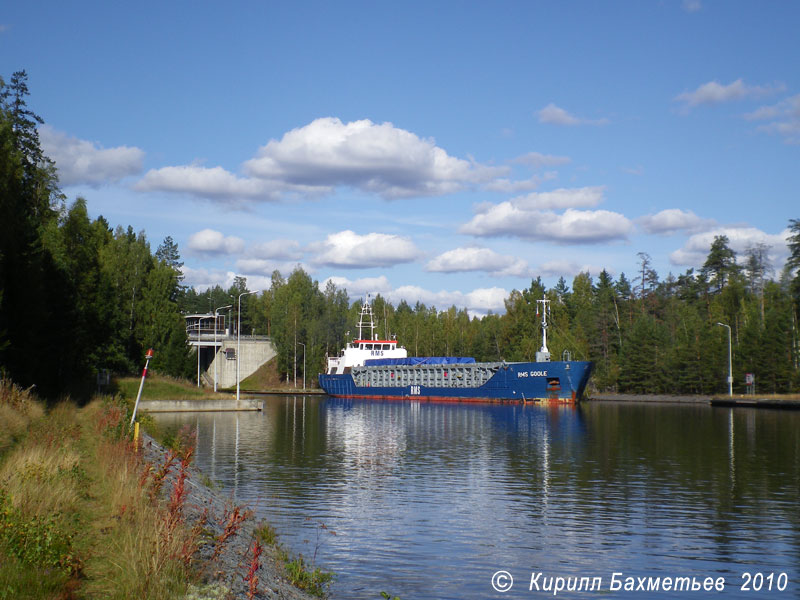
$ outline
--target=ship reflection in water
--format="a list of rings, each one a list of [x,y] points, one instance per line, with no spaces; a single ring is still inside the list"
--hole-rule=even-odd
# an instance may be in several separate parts
[[[527,593],[532,573],[550,577],[601,577],[607,592],[614,571],[637,577],[725,577],[725,597],[738,597],[742,572],[786,573],[791,590],[800,585],[800,517],[796,501],[800,483],[800,413],[674,405],[585,404],[570,406],[444,404],[334,399],[323,397],[279,396],[266,398],[264,413],[192,413],[155,415],[161,426],[193,425],[198,429],[197,465],[227,493],[252,506],[276,527],[284,544],[337,574],[333,597],[375,599],[384,590],[402,598],[483,598],[492,596],[491,575],[502,568],[515,576],[514,598]],[[673,591],[647,595],[668,598]]]

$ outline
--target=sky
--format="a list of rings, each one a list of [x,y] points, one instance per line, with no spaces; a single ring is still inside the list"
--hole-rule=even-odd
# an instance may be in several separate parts
[[[28,71],[29,107],[46,121],[39,133],[44,152],[55,161],[68,202],[85,197],[91,217],[145,232],[154,249],[168,235],[179,245],[187,283],[201,290],[217,284],[228,287],[236,275],[247,277],[249,290],[267,289],[274,269],[287,276],[299,265],[323,286],[331,280],[355,298],[367,293],[445,309],[453,304],[476,315],[504,311],[504,298],[540,277],[549,288],[582,272],[634,279],[643,252],[662,279],[701,267],[715,236],[726,235],[740,257],[755,244],[766,244],[776,277],[785,263],[789,219],[800,217],[800,3],[726,0],[352,2],[60,2],[28,0],[0,7],[0,75],[7,81],[16,70]]]

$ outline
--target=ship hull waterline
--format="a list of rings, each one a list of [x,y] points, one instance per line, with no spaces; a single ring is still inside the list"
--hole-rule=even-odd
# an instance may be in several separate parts
[[[592,362],[576,361],[560,362],[540,362],[506,363],[484,384],[474,387],[462,387],[447,385],[432,386],[421,384],[378,386],[380,385],[357,385],[352,373],[338,374],[319,374],[320,387],[331,397],[383,400],[405,400],[439,402],[496,402],[500,403],[517,402],[535,402],[561,404],[575,404],[581,399],[592,370]]]

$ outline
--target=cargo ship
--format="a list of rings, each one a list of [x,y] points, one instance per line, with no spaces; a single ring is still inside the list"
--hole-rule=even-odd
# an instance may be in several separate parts
[[[405,348],[399,345],[396,339],[378,339],[371,306],[368,300],[363,303],[358,324],[358,337],[347,344],[338,357],[327,357],[326,372],[319,375],[319,385],[329,396],[338,397],[394,400],[454,401],[459,402],[541,402],[574,404],[581,399],[592,370],[592,363],[587,361],[572,361],[566,351],[562,361],[551,361],[547,343],[549,299],[538,300],[542,310],[542,344],[534,362],[477,362],[474,358],[445,356],[433,357],[409,357]]]

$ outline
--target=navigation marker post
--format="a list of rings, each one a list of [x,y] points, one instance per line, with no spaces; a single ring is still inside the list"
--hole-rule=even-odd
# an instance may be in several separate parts
[[[151,348],[146,351],[146,360],[141,379],[129,427],[135,424],[134,431],[134,447],[138,446],[137,445],[139,430],[139,423],[135,421],[139,404],[143,389],[144,382],[146,377],[149,363],[153,356],[153,349]]]

